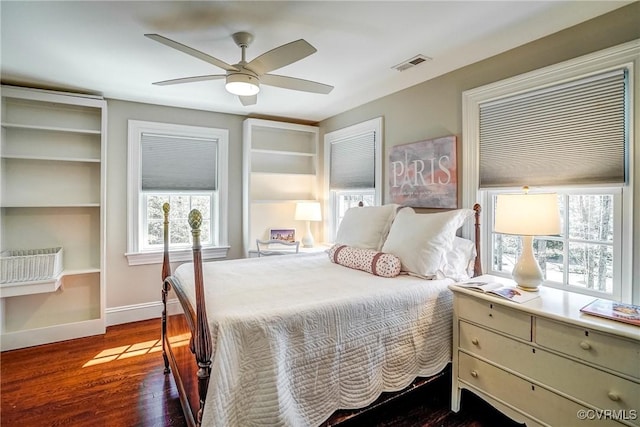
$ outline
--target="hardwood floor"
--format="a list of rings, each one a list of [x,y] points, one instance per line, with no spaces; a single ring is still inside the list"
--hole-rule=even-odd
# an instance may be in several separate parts
[[[5,352],[0,355],[0,426],[93,426],[124,427],[141,426],[158,427],[186,425],[172,376],[164,374],[159,337],[160,320],[152,320],[110,327],[105,335]],[[461,412],[454,414],[449,409],[449,377],[445,376],[407,398],[403,397],[392,404],[377,408],[356,419],[342,424],[346,427],[365,426],[481,427],[518,425],[509,420],[471,394],[464,394]]]
[[[0,390],[1,411],[0,416],[2,426],[180,426],[185,425],[175,385],[170,375],[164,376],[159,336],[160,320],[154,320],[110,327],[105,335],[86,338],[1,353],[0,360],[1,371]]]

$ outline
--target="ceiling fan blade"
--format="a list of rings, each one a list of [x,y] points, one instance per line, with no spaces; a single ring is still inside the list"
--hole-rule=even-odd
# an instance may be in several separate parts
[[[170,85],[196,82],[214,80],[226,78],[226,75],[204,75],[202,76],[197,76],[182,78],[173,79],[156,82],[152,84],[162,86]]]
[[[303,39],[302,39],[280,46],[262,54],[248,63],[247,67],[259,74],[263,74],[278,69],[302,59],[316,52],[315,48]]]
[[[145,34],[145,36],[153,40],[170,47],[214,65],[227,71],[238,71],[237,68],[221,60],[202,52],[157,34]]]
[[[270,74],[266,74],[260,77],[260,80],[262,84],[288,89],[323,94],[327,94],[331,92],[334,87],[332,86],[313,81],[285,76]]]
[[[251,96],[238,96],[239,99],[243,105],[243,106],[247,106],[254,105],[257,103],[257,95],[253,95]]]

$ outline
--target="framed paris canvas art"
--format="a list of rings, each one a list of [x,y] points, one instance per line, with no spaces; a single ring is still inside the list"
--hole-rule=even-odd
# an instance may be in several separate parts
[[[394,146],[389,151],[389,182],[391,202],[413,207],[424,208],[457,208],[457,177],[456,136],[447,136],[412,143]]]

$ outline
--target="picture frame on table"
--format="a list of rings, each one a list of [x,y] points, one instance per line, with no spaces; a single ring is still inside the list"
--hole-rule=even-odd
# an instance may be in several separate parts
[[[295,236],[296,232],[295,228],[271,228],[269,234],[269,238],[272,240],[280,240],[286,242],[295,242]]]

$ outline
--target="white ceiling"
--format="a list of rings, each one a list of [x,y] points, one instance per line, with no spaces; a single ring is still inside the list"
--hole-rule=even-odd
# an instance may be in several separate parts
[[[334,1],[218,1],[200,2],[166,1],[117,2],[113,1],[4,1],[0,2],[1,24],[1,82],[94,93],[110,98],[231,113],[276,116],[318,121],[365,103],[574,25],[628,4],[633,1],[354,1],[350,2]],[[237,98],[224,90],[224,80],[155,87],[153,81],[207,74],[225,73],[209,64],[148,39],[143,34],[158,33],[233,64],[240,60],[240,50],[230,37],[236,31],[250,31],[256,38],[247,51],[247,60],[301,37],[317,48],[318,52],[296,63],[277,70],[277,74],[319,81],[336,87],[329,95],[309,94],[262,85],[256,106],[243,107]],[[402,73],[391,68],[419,53],[433,59]]]

